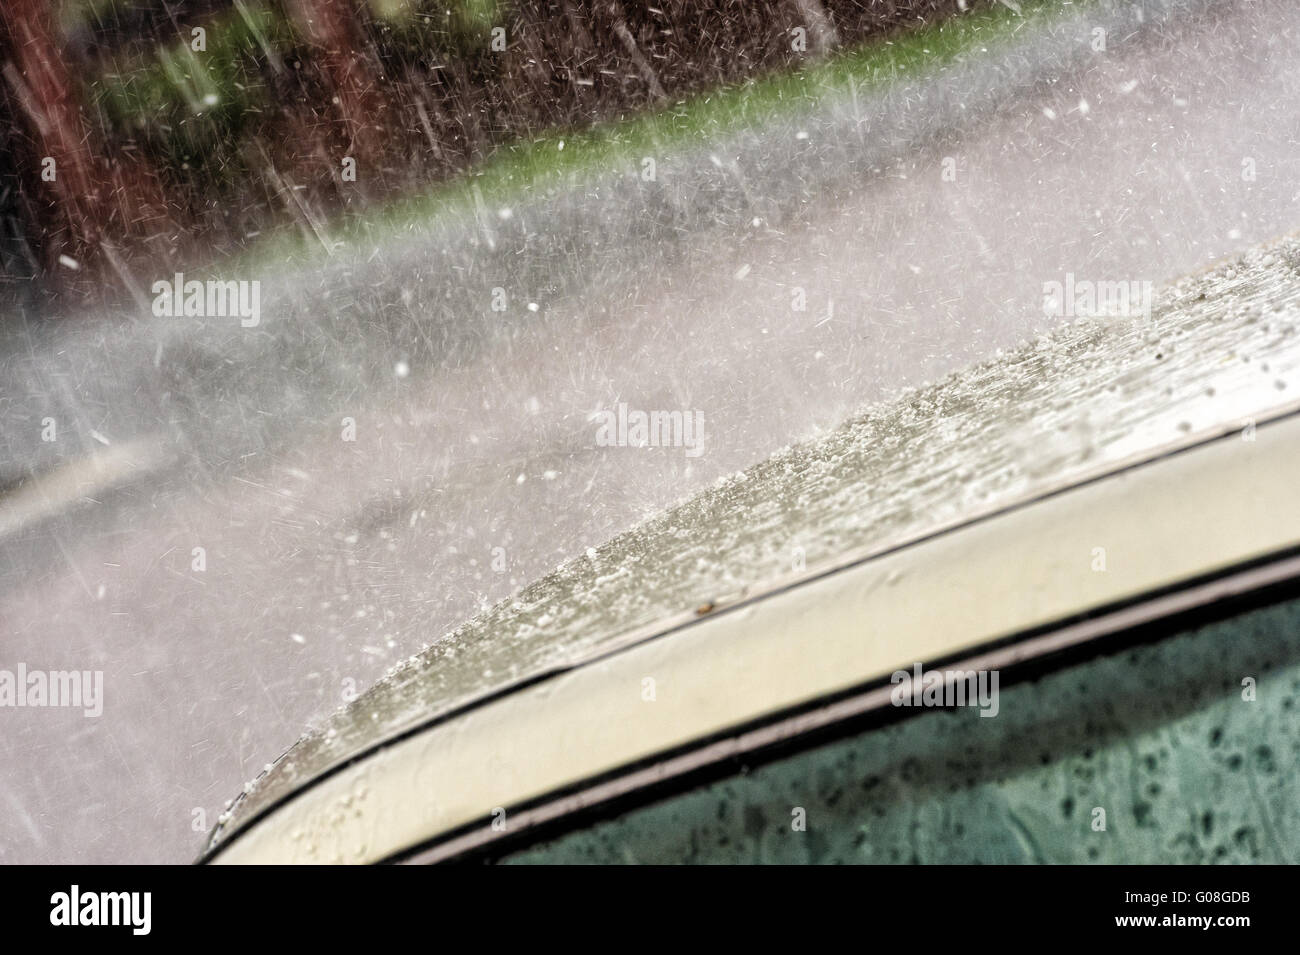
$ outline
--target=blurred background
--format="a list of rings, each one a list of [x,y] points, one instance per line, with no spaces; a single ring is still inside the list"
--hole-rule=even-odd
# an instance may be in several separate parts
[[[376,202],[414,193],[547,130],[582,127],[678,103],[691,94],[814,61],[842,45],[981,4],[979,0],[670,0],[656,4],[568,0],[8,0],[0,10],[0,277],[10,302],[87,304],[142,289],[141,264],[160,274],[180,263],[192,268],[228,255],[271,230],[289,228],[319,238]],[[354,182],[342,179],[341,158],[352,157],[362,171]]]

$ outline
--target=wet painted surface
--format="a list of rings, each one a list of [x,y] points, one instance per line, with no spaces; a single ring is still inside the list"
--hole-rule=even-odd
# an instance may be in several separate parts
[[[394,672],[321,733],[302,741],[245,801],[249,811],[377,739],[508,683],[569,662],[632,629],[789,572],[801,559],[814,563],[869,545],[883,548],[917,538],[947,523],[1022,501],[1101,469],[1223,426],[1247,428],[1253,416],[1286,403],[1300,363],[1295,324],[1300,318],[1300,244],[1290,242],[1248,254],[1228,267],[1162,291],[1150,321],[1086,322],[868,413],[814,444],[789,449],[577,560],[470,622]]]

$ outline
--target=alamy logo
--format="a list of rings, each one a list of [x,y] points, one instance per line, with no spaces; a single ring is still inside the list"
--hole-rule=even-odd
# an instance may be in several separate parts
[[[995,670],[925,670],[918,662],[911,673],[900,670],[892,674],[890,683],[895,684],[890,696],[892,705],[902,707],[940,707],[979,706],[981,717],[995,717],[999,711],[999,672]]]
[[[620,403],[615,411],[602,411],[594,413],[589,420],[599,422],[595,443],[601,447],[683,447],[687,457],[698,457],[703,451],[704,422],[702,411],[650,411],[630,410],[625,403]]]
[[[1153,297],[1153,283],[1149,281],[1102,281],[1078,280],[1072,273],[1066,273],[1064,282],[1050,281],[1043,283],[1044,311],[1048,317],[1063,318],[1107,318],[1150,317]]]
[[[242,327],[256,327],[260,321],[260,281],[185,280],[183,273],[176,273],[173,280],[162,279],[154,282],[151,289],[155,296],[152,306],[152,313],[158,317],[239,317]]]
[[[16,671],[0,670],[0,707],[48,707],[81,708],[87,718],[99,717],[103,711],[103,671],[55,671],[29,670],[25,664],[20,663]]]
[[[56,926],[130,926],[134,935],[148,935],[151,930],[151,892],[81,892],[79,886],[74,883],[68,892],[56,892],[51,897],[50,924]]]

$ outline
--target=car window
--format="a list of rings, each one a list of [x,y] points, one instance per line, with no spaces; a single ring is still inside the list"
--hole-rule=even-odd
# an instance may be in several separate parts
[[[1295,824],[1300,782],[1287,756],[1300,676],[1300,602],[1293,598],[1213,622],[1187,626],[1158,643],[1128,647],[1001,689],[997,719],[981,719],[977,709],[926,710],[904,721],[858,730],[845,738],[764,763],[729,765],[723,779],[585,824],[572,831],[499,856],[503,863],[742,863],[1125,864],[1284,863],[1292,860],[1277,834]]]

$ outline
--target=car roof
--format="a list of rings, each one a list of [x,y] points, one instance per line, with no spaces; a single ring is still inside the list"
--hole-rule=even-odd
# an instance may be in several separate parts
[[[215,828],[207,852],[216,852],[239,830],[323,776],[430,721],[496,699],[692,617],[711,612],[761,588],[887,551],[1131,465],[1286,412],[1295,404],[1300,356],[1295,323],[1300,314],[1300,241],[1288,237],[1158,290],[1150,316],[1071,323],[1029,344],[875,406],[817,439],[787,448],[578,557],[434,642],[302,738],[241,794]]]

